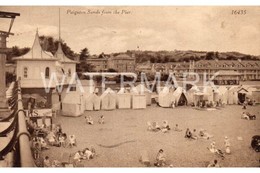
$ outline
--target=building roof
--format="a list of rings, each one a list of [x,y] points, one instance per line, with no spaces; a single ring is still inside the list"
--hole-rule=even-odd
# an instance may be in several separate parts
[[[21,88],[45,88],[44,81],[41,79],[32,79],[28,80],[21,80]],[[50,88],[54,88],[56,87],[56,83],[55,82],[51,82]],[[45,81],[48,87],[49,82],[50,84],[50,79],[44,79],[47,81]]]
[[[239,73],[239,72],[231,70],[219,70],[218,72],[218,76],[226,76],[224,75],[230,76],[230,75],[234,76],[238,76],[243,75]]]
[[[259,69],[260,67],[260,61],[254,60],[200,60],[195,63],[195,68],[198,69],[233,69],[237,70],[238,69]]]
[[[62,49],[61,43],[59,42],[57,51],[56,52],[54,56],[55,58],[60,59],[58,60],[62,63],[77,63],[77,62],[70,59],[65,55]]]
[[[134,60],[136,59],[126,54],[119,54],[119,55],[111,57],[112,59],[117,60],[123,60],[121,59],[126,60]]]
[[[57,61],[58,59],[54,57],[51,53],[43,50],[40,44],[39,35],[38,36],[38,32],[37,30],[35,37],[34,42],[32,46],[32,47],[29,52],[24,55],[18,57],[12,58],[15,60],[31,60],[29,61],[36,60],[36,61],[43,60],[52,60]]]

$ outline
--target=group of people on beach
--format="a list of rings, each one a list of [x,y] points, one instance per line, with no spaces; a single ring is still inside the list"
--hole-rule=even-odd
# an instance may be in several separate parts
[[[192,133],[189,128],[187,128],[185,134],[185,136],[184,137],[189,139],[193,139],[196,140],[201,138],[204,139],[209,139],[213,137],[214,136],[210,134],[204,129],[200,129],[197,133],[197,130],[195,129],[193,129]]]
[[[205,101],[207,100],[199,101],[197,102],[197,106],[200,108],[212,108],[223,107],[224,104],[220,98],[218,101]],[[195,106],[195,104],[192,104],[192,106]]]
[[[85,118],[86,124],[93,125],[94,123],[92,116],[89,115],[85,116]],[[98,120],[99,125],[100,124],[104,124],[105,122],[105,120],[103,115],[101,115]]]
[[[78,150],[74,155],[73,159],[75,163],[77,162],[81,162],[83,160],[88,160],[93,159],[96,154],[96,152],[94,148],[92,147],[88,148],[86,148],[82,150]]]
[[[218,155],[223,159],[225,158],[225,154],[231,154],[231,150],[230,148],[231,146],[229,138],[226,136],[225,135],[224,143],[225,149],[224,153],[221,149],[216,148],[216,144],[215,141],[211,142],[210,147],[208,149],[210,152]]]
[[[170,126],[169,125],[167,120],[165,120],[163,121],[161,126],[155,121],[151,123],[149,120],[147,123],[147,130],[150,131],[156,132],[161,131],[164,133],[165,133],[171,130]],[[178,124],[176,124],[174,128],[172,128],[173,131],[177,131],[178,132],[182,131],[182,129],[179,129]]]
[[[57,124],[59,125],[52,124],[50,128],[38,127],[32,126],[34,123],[31,122],[31,120],[26,122],[29,129],[29,132],[31,132],[32,140],[31,147],[34,159],[35,159],[36,163],[42,158],[42,153],[43,151],[48,149],[53,146],[59,147],[70,148],[76,146],[77,144],[76,140],[76,136],[72,134],[71,135],[67,135],[67,133],[63,132],[61,125]],[[39,163],[39,165],[43,165],[47,166],[48,164],[47,165],[49,158],[47,155],[43,160],[47,163]]]

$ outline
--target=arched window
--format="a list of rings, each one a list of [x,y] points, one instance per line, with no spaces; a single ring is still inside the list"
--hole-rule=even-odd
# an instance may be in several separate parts
[[[24,66],[23,73],[24,78],[27,78],[28,76],[28,69],[29,68],[25,67]]]
[[[71,69],[68,69],[68,77],[71,77]]]
[[[49,78],[50,76],[50,71],[49,67],[46,67],[45,72],[45,78]]]

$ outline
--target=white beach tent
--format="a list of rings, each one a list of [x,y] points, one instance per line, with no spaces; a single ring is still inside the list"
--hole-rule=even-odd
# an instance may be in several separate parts
[[[173,99],[172,99],[175,104],[175,106],[180,106],[187,105],[188,103],[187,97],[185,92],[182,87],[178,87],[173,93]]]
[[[148,89],[146,88],[144,84],[140,84],[135,87],[138,93],[141,94],[145,94],[146,98],[146,105],[151,105],[151,96],[152,92]]]
[[[146,108],[146,95],[144,94],[132,94],[132,108],[135,109],[142,109]]]
[[[204,99],[208,101],[211,102],[215,101],[214,100],[214,91],[212,87],[208,86],[204,86],[202,90],[202,91],[204,94],[203,100]]]
[[[242,85],[237,89],[238,97],[238,102],[240,103],[244,103],[244,102],[248,96],[249,94],[248,90],[248,86],[244,85]]]
[[[254,100],[254,98],[253,94],[254,92],[260,90],[258,89],[259,87],[254,86],[250,86],[247,88],[248,92],[247,97],[252,100]]]
[[[62,115],[69,116],[79,116],[83,114],[84,112],[84,102],[83,95],[77,92],[68,92],[65,96],[62,101]]]
[[[117,105],[118,109],[130,109],[131,107],[131,94],[124,88],[122,88],[118,91],[117,96]]]
[[[237,94],[238,87],[236,86],[231,86],[228,90],[228,104],[238,104],[238,92]]]
[[[187,91],[186,92],[186,96],[189,104],[192,103],[196,104],[195,103],[195,98],[194,94],[199,91],[199,88],[195,85],[193,86]]]
[[[219,95],[218,100],[214,100],[216,101],[220,101],[221,100],[223,104],[227,104],[228,100],[228,91],[226,86],[222,86],[218,87],[217,91]]]
[[[144,94],[140,94],[137,89],[136,87],[132,87],[130,91],[132,98],[132,109],[142,109],[146,108],[146,95]]]
[[[85,98],[84,96],[85,102],[85,110],[91,111],[94,110],[100,110],[100,97],[98,96],[94,93],[88,93],[90,94],[85,94]]]
[[[166,86],[159,92],[158,99],[159,105],[162,107],[170,107],[172,106],[173,98],[171,91],[170,93],[170,88]]]
[[[117,101],[116,94],[111,88],[107,88],[103,94],[102,94],[100,98],[101,100],[101,109],[104,110],[112,110],[116,109],[116,103]]]

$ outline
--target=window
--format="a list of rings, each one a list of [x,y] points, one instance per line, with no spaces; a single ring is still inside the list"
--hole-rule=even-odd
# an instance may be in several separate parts
[[[68,69],[68,77],[71,77],[71,69]]]
[[[28,76],[28,68],[26,67],[24,67],[23,74],[24,78],[27,78]]]
[[[50,76],[50,71],[49,67],[46,67],[45,72],[45,78],[47,78],[47,80]]]

